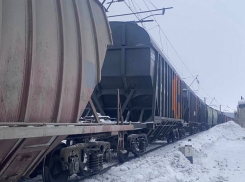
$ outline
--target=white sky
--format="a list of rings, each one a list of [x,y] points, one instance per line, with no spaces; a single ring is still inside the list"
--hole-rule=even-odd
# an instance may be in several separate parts
[[[156,19],[162,28],[168,38],[186,65],[193,75],[199,75],[200,86],[195,82],[192,86],[192,90],[199,90],[196,92],[201,98],[206,97],[208,105],[214,97],[216,98],[211,105],[218,105],[222,106],[222,110],[226,109],[233,112],[237,105],[237,102],[241,96],[245,97],[245,17],[245,0],[208,0],[202,1],[194,0],[125,0],[128,5],[135,11],[140,11],[139,7],[143,10],[148,10],[144,2],[148,5],[150,9],[155,9],[150,1],[158,8],[169,7],[174,7],[172,10],[166,10],[165,16],[156,16]],[[173,64],[177,69],[182,78],[186,78],[186,82],[190,84],[194,78],[188,78],[191,76],[169,44],[163,34],[161,34],[164,54],[168,56]],[[107,15],[113,15],[117,14],[130,13],[129,9],[124,2],[112,3]],[[144,24],[144,25],[161,49],[161,45],[158,27],[148,30],[157,24],[154,22]],[[109,18],[110,21],[128,21],[137,20],[135,16],[128,16],[113,18]],[[148,15],[143,13],[140,17],[144,18]],[[147,19],[153,19],[152,17]],[[109,2],[110,0],[105,1]]]

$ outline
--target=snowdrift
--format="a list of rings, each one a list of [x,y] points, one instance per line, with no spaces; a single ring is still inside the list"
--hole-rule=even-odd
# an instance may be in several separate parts
[[[229,122],[216,126],[207,131],[191,136],[183,140],[131,161],[117,167],[113,167],[106,173],[101,175],[97,175],[91,179],[85,180],[87,182],[145,182],[192,182],[196,181],[201,182],[245,182],[245,130],[231,120]],[[179,150],[178,148],[186,145],[192,145],[194,152],[194,164],[190,163]]]

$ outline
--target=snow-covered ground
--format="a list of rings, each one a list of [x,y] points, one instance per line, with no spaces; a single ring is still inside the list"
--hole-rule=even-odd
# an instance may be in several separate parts
[[[111,168],[107,173],[101,175],[97,175],[90,179],[85,180],[85,182],[162,182],[192,182],[196,181],[201,182],[245,182],[245,130],[232,121],[231,121],[224,124],[216,126],[209,130],[195,135],[170,145],[136,159],[130,161],[120,166]],[[179,146],[192,145],[194,152],[194,164],[190,163],[179,150]]]

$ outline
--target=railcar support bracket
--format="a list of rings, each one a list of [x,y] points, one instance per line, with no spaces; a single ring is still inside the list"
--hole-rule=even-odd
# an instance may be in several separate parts
[[[90,105],[95,118],[96,123],[102,123],[100,121],[97,113],[94,105],[92,99],[90,99],[89,102]]]

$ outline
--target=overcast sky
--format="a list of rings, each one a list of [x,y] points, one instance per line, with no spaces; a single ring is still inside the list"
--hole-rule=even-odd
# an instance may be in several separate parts
[[[241,96],[245,97],[245,7],[245,0],[207,0],[203,1],[191,0],[125,0],[127,4],[131,7],[133,11],[148,10],[145,4],[151,9],[155,9],[154,4],[157,8],[170,7],[174,8],[170,10],[166,10],[165,16],[156,16],[156,19],[162,28],[166,35],[190,71],[194,76],[199,75],[200,86],[196,81],[192,87],[200,97],[207,97],[208,105],[215,96],[216,100],[213,101],[212,105],[222,105],[222,110],[226,109],[233,112],[237,105],[237,103]],[[169,44],[163,34],[159,34],[159,27],[152,28],[157,24],[155,22],[143,24],[153,38],[163,50],[165,54],[169,58],[180,74],[189,85],[195,78],[188,78],[191,76]],[[124,2],[119,2],[111,5],[108,15],[113,15],[131,12]],[[135,16],[125,16],[123,17],[111,18],[108,20],[119,20],[126,21],[137,20]],[[144,18],[148,15],[143,13],[140,17]],[[162,39],[162,45],[160,41]]]

